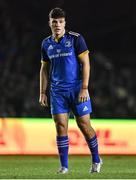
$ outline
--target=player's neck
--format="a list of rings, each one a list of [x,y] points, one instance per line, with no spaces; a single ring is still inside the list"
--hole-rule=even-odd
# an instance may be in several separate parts
[[[55,40],[58,41],[65,33],[65,29],[61,34],[57,35],[58,34],[53,34]]]

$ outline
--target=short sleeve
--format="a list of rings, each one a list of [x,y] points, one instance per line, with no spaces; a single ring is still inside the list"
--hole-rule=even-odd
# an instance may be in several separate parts
[[[75,49],[78,56],[79,54],[83,53],[83,52],[88,50],[86,43],[82,35],[79,35],[75,41]]]
[[[43,40],[41,47],[41,61],[45,61],[45,62],[49,61],[49,60],[48,56],[44,47],[44,42]]]

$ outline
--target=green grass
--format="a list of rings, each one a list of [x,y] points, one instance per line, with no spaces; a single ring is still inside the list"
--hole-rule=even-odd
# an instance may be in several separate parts
[[[102,156],[103,162],[104,160],[104,164],[102,168],[102,172],[98,174],[97,173],[93,174],[88,174],[90,163],[90,157],[88,156],[70,156],[69,159],[69,173],[64,175],[60,175],[56,174],[57,168],[58,170],[59,164],[58,157],[38,156],[27,156],[23,155],[25,156],[0,156],[0,179],[135,179],[136,177],[136,156]]]

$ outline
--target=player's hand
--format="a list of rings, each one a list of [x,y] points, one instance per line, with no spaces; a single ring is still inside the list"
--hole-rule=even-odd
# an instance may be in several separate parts
[[[80,102],[84,102],[89,100],[89,96],[88,89],[81,89],[79,93],[78,100]]]
[[[41,93],[39,98],[39,102],[41,105],[42,106],[46,107],[47,106],[48,107],[47,97],[46,94],[42,93]]]

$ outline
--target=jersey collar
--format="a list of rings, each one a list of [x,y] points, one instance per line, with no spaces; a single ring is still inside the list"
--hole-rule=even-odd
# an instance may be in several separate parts
[[[65,36],[68,32],[67,30],[66,30],[63,36],[58,39],[54,39],[56,38],[52,35],[52,40],[56,42],[56,43],[60,43]]]

